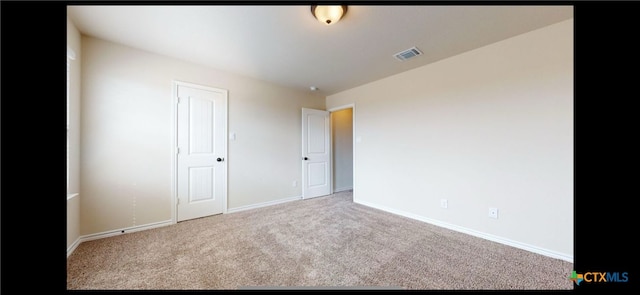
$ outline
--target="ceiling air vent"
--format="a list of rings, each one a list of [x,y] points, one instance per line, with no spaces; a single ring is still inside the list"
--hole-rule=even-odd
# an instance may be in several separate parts
[[[401,61],[405,61],[406,60],[423,54],[422,53],[419,49],[415,48],[417,47],[413,47],[395,54],[394,57],[399,60]]]

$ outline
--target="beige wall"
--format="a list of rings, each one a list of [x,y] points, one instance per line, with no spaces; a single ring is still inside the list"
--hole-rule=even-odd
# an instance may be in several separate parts
[[[353,186],[353,133],[352,108],[331,112],[332,140],[333,176],[334,191],[341,191],[351,189]]]
[[[70,61],[69,92],[69,123],[70,127],[69,132],[69,176],[68,183],[69,189],[68,193],[78,193],[80,190],[80,172],[79,168],[80,152],[80,113],[81,55],[81,36],[78,30],[68,18],[67,21],[67,46],[73,50],[77,59]],[[68,248],[80,237],[80,197],[77,196],[67,200],[67,246]]]
[[[81,234],[86,235],[170,220],[171,216],[172,102],[172,81],[176,80],[228,90],[229,133],[236,133],[236,141],[229,141],[228,156],[228,201],[229,209],[302,195],[300,186],[292,187],[293,180],[301,183],[301,107],[324,109],[324,98],[299,91],[154,54],[83,35],[82,40],[83,64],[82,112],[81,207]]]
[[[573,163],[573,81],[573,20],[568,20],[393,76],[327,97],[327,108],[355,103],[357,112],[356,123],[356,159],[354,189],[356,201],[478,233],[573,259]],[[499,219],[488,218],[488,207],[498,207]],[[440,209],[440,199],[448,199],[448,209]]]

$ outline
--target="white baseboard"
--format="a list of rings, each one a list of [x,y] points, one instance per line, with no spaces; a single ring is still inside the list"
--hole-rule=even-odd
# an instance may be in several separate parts
[[[234,213],[248,210],[253,209],[269,206],[298,200],[302,199],[302,197],[300,196],[296,196],[294,197],[290,197],[282,199],[275,200],[261,203],[248,205],[235,208],[228,209],[226,213]]]
[[[501,237],[481,232],[471,229],[432,219],[411,213],[364,201],[354,200],[354,202],[363,205],[391,213],[406,217],[431,224],[441,227],[460,232],[481,238],[503,244],[553,258],[558,259],[573,263],[573,256],[563,253],[561,253],[536,246],[511,240],[506,238]]]
[[[79,237],[68,247],[67,252],[67,258],[69,257],[78,246],[80,243],[80,237]]]
[[[170,225],[174,224],[170,219],[169,221],[165,221],[136,226],[107,231],[88,235],[81,236],[68,248],[67,253],[67,257],[69,257],[77,247],[77,246],[83,242],[115,236],[134,232],[156,228]]]
[[[346,187],[338,188],[334,189],[334,193],[335,193],[351,190],[353,189],[353,186],[350,186]]]

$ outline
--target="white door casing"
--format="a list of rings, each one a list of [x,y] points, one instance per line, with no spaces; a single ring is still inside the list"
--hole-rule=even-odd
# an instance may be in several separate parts
[[[331,152],[330,113],[326,111],[302,108],[302,197],[305,199],[331,194]]]
[[[182,221],[226,212],[227,174],[226,148],[227,128],[227,106],[228,94],[226,90],[179,82],[175,82],[176,92],[176,133],[176,150],[177,156],[176,167],[176,221]]]

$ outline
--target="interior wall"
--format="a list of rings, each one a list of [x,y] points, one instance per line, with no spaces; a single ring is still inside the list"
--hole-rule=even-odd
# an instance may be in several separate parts
[[[353,187],[353,133],[352,108],[331,112],[332,144],[333,170],[333,182],[334,186],[333,190],[336,192],[352,189]]]
[[[81,36],[79,32],[72,22],[67,17],[67,46],[74,51],[76,58],[70,62],[69,91],[69,162],[68,167],[69,171],[68,186],[68,194],[75,194],[80,192],[80,163],[80,112],[81,58],[82,54],[81,47]],[[67,200],[67,249],[80,237],[80,197],[76,196]]]
[[[355,201],[452,227],[482,234],[569,259],[573,258],[574,162],[573,23],[571,19],[358,87],[327,97],[327,108],[354,103],[358,106],[355,150],[358,160],[355,167],[354,191],[358,193]],[[488,218],[488,207],[498,208],[498,219]],[[448,209],[440,208],[441,199],[448,199]]]
[[[301,196],[301,186],[292,187],[293,180],[301,184],[301,118],[300,111],[302,107],[325,109],[324,98],[306,91],[300,91],[139,50],[92,37],[82,36],[83,63],[82,112],[82,148],[81,168],[84,174],[81,180],[81,234],[85,235],[171,220],[171,203],[172,120],[172,81],[176,80],[228,90],[228,133],[236,133],[236,140],[228,143],[228,209]]]

